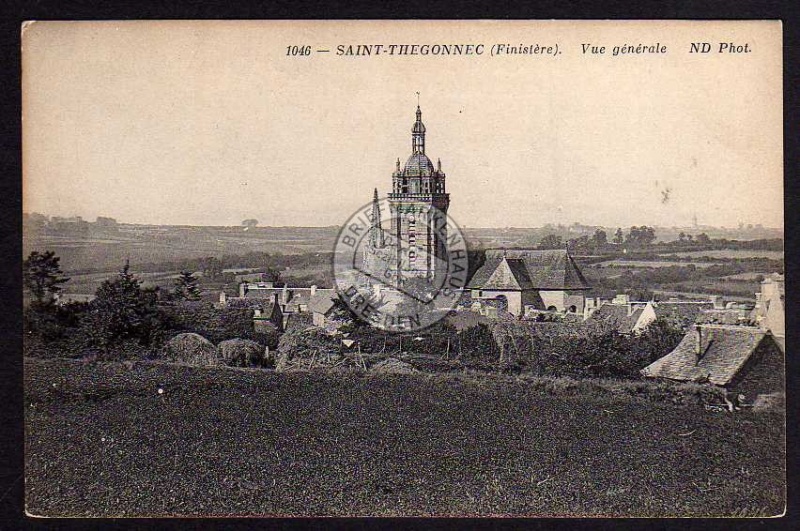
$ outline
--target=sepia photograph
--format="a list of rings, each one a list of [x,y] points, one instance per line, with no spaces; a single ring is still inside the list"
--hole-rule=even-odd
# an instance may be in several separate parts
[[[22,52],[24,476],[26,515],[37,518],[274,517],[776,518],[787,512],[786,441],[783,89],[783,29],[780,21],[300,21],[27,21],[20,27]]]

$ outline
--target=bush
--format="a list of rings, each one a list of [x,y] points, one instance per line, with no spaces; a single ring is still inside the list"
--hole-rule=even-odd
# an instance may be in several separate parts
[[[164,358],[173,361],[184,363],[193,366],[217,366],[223,364],[215,345],[203,337],[194,333],[182,333],[167,341],[163,349]]]
[[[499,322],[494,324],[492,331],[499,350],[498,363],[505,368],[514,368],[541,376],[566,376],[578,378],[608,378],[641,379],[639,371],[647,365],[672,350],[681,340],[683,333],[662,320],[656,320],[640,335],[623,335],[614,330],[590,321],[579,325],[569,326],[545,323],[538,324],[522,322]]]
[[[219,355],[225,364],[229,366],[240,367],[259,367],[265,365],[265,348],[258,343],[251,340],[239,339],[237,338],[223,341],[219,343],[218,348]]]
[[[486,324],[480,323],[475,326],[470,327],[463,330],[457,334],[457,355],[466,360],[477,360],[493,362],[499,361],[500,353],[490,328]]]
[[[45,341],[52,341],[61,340],[75,334],[80,324],[81,317],[89,308],[88,303],[70,303],[63,306],[51,305],[33,304],[23,310],[23,330],[26,336],[36,336]]]
[[[316,327],[303,330],[296,329],[285,332],[281,337],[275,362],[276,370],[283,371],[291,368],[296,360],[312,359],[327,360],[339,355],[341,351],[341,344],[340,339],[331,336]]]
[[[95,299],[89,303],[88,310],[81,316],[80,335],[84,339],[86,346],[105,351],[124,342],[135,341],[144,346],[156,346],[163,337],[163,318],[157,306],[158,288],[142,288],[139,280],[130,271],[127,262],[118,276],[104,281],[97,290]]]

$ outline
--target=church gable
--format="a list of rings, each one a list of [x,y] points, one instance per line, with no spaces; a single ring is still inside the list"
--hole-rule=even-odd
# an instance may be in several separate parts
[[[503,289],[489,286],[501,264],[505,264],[504,269],[498,273],[497,282],[508,279],[507,285],[517,285],[521,287],[508,289],[567,290],[580,290],[589,289],[589,285],[577,266],[566,250],[491,250],[486,252],[486,262],[475,274],[469,284],[470,288]]]
[[[517,291],[531,289],[531,283],[526,270],[524,264],[521,260],[513,260],[503,259],[496,267],[487,280],[483,287],[488,290],[512,290]]]

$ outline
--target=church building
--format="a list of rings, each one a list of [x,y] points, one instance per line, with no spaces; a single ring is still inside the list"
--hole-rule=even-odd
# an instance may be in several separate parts
[[[527,309],[564,312],[582,314],[584,310],[585,292],[591,288],[577,265],[566,249],[561,250],[486,250],[486,262],[476,271],[468,285],[473,301],[492,299],[501,300],[506,311],[516,316],[524,316]]]

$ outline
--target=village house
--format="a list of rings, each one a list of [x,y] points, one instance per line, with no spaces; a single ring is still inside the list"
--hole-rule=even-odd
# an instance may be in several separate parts
[[[473,303],[492,300],[499,301],[502,309],[515,316],[523,316],[528,307],[538,310],[578,313],[584,313],[585,291],[591,288],[567,250],[561,250],[486,250],[486,262],[477,270],[468,285]]]
[[[235,308],[244,308],[253,310],[253,322],[255,331],[264,331],[265,325],[273,326],[276,330],[281,331],[285,329],[286,321],[286,316],[282,310],[278,294],[273,294],[272,299],[264,298],[227,298],[223,291],[220,295],[220,305],[224,307]]]
[[[785,280],[784,275],[775,273],[764,280],[761,284],[761,291],[756,294],[756,304],[750,316],[755,324],[764,330],[769,330],[774,336],[781,348],[785,351]]]
[[[750,400],[758,395],[782,392],[784,388],[784,356],[773,335],[757,327],[736,325],[705,325],[697,324],[673,351],[644,368],[641,372],[644,377],[687,382],[707,383],[722,387],[729,391],[743,394]]]
[[[651,302],[643,303],[637,303],[617,304],[605,302],[593,311],[588,319],[609,324],[621,334],[635,334],[641,332],[651,323],[656,320],[655,304]]]
[[[293,314],[310,312],[309,305],[310,300],[317,294],[324,294],[331,295],[335,294],[335,289],[319,288],[315,285],[308,287],[298,287],[290,288],[284,284],[282,287],[276,287],[272,281],[251,281],[259,279],[260,272],[250,275],[242,276],[242,281],[239,285],[238,297],[230,297],[222,291],[219,296],[219,306],[234,305],[241,307],[248,307],[260,312],[261,317],[270,315],[269,320],[274,312],[270,305],[276,304],[283,319],[281,328],[285,327],[287,318]]]
[[[312,321],[313,325],[321,328],[325,328],[329,325],[330,318],[333,314],[335,309],[337,296],[325,290],[324,292],[316,293],[311,299],[309,303],[309,309],[312,314]]]
[[[585,318],[609,323],[623,334],[635,334],[641,332],[657,319],[662,318],[675,327],[685,331],[696,322],[712,324],[750,324],[747,314],[746,306],[730,302],[726,307],[718,296],[712,296],[710,301],[685,301],[675,300],[639,302],[630,300],[627,294],[617,294],[611,302],[599,299],[587,298],[584,314]]]

